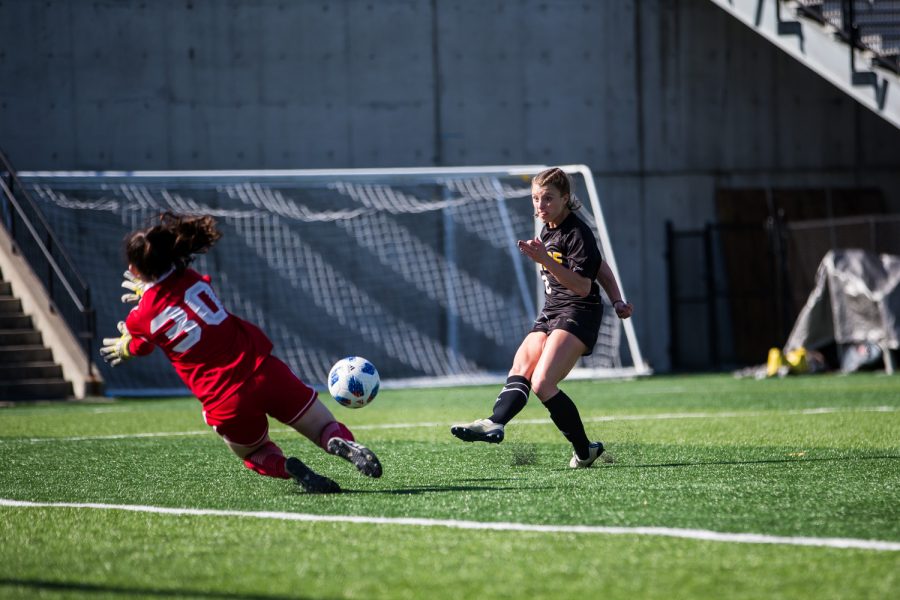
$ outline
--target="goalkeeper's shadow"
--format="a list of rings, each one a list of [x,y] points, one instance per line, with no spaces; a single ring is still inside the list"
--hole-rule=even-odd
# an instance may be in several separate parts
[[[524,487],[518,486],[463,485],[424,485],[387,489],[344,489],[341,493],[348,494],[408,495],[430,494],[437,493],[478,492],[497,492],[522,491]],[[548,489],[552,489],[552,486],[528,486],[529,490]]]

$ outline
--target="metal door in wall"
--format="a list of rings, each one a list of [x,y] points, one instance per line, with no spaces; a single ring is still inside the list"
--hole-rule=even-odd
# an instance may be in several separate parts
[[[670,360],[673,370],[718,370],[763,363],[769,348],[782,346],[796,317],[811,291],[819,261],[829,249],[854,247],[900,255],[900,215],[884,215],[883,194],[873,189],[756,189],[746,190],[720,189],[716,199],[719,222],[694,230],[677,230],[667,223],[667,256],[669,279]]]

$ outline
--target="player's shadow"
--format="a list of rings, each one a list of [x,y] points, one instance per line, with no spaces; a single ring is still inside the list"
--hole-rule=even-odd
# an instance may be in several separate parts
[[[550,489],[550,486],[542,486],[538,487],[532,486],[500,486],[478,485],[423,485],[401,488],[377,490],[350,490],[346,489],[341,493],[362,494],[401,495],[412,495],[442,493],[467,492],[499,492],[544,489]]]
[[[830,462],[864,461],[881,460],[893,460],[900,459],[900,455],[872,455],[868,456],[853,456],[812,458],[796,457],[772,459],[745,460],[689,461],[658,463],[626,464],[618,463],[603,466],[603,468],[632,469],[641,468],[665,468],[719,465],[723,466],[742,465],[797,463]]]
[[[2,595],[2,588],[7,586],[12,587],[24,588],[32,591],[36,594],[43,593],[67,593],[112,595],[116,597],[128,597],[132,596],[147,597],[223,600],[304,600],[321,599],[321,596],[305,596],[293,594],[289,596],[279,595],[245,594],[214,591],[198,591],[186,589],[170,589],[148,588],[136,586],[132,587],[76,582],[63,582],[34,579],[0,578],[0,595]]]

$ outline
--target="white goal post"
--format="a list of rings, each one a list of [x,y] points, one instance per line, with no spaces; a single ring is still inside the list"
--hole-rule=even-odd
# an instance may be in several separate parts
[[[120,303],[124,235],[165,211],[215,215],[224,236],[209,254],[197,257],[195,268],[211,275],[214,288],[230,311],[258,325],[273,339],[276,354],[307,382],[321,389],[331,364],[347,355],[363,355],[377,365],[386,387],[496,383],[504,380],[518,344],[529,329],[544,299],[533,262],[520,255],[514,242],[534,236],[536,226],[530,201],[530,180],[544,165],[320,170],[70,172],[21,172],[19,177],[90,284],[96,314],[98,339],[115,333],[115,323],[125,317],[129,307]],[[578,378],[625,377],[647,374],[631,321],[620,321],[607,305],[597,347],[569,376]],[[99,364],[110,395],[183,395],[184,387],[160,352],[116,369]],[[603,256],[622,285],[593,178],[585,165],[566,165],[584,207],[578,214],[594,227]]]

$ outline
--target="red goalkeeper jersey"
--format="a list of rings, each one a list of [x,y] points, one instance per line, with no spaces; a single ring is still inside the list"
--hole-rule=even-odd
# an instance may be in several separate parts
[[[234,393],[271,353],[272,343],[258,327],[227,312],[211,288],[209,275],[201,275],[191,268],[179,274],[173,271],[147,286],[137,306],[131,311],[126,320],[127,329],[133,337],[128,350],[134,355],[147,355],[157,346],[163,350],[184,382],[205,407]]]

